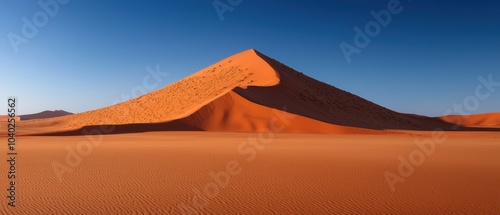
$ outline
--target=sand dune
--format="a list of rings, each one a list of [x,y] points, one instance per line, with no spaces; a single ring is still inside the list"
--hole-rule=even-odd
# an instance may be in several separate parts
[[[453,115],[443,116],[439,118],[443,120],[450,123],[458,124],[461,124],[462,126],[471,127],[489,127],[500,128],[500,113],[487,113],[485,114],[467,115],[461,116],[463,115]]]
[[[131,100],[108,107],[79,114],[48,119],[30,120],[23,123],[24,129],[20,129],[21,134],[54,134],[68,135],[81,134],[83,129],[90,128],[101,125],[113,125],[117,127],[111,133],[128,133],[150,131],[165,131],[170,130],[255,132],[272,129],[268,123],[277,115],[289,114],[294,120],[287,120],[287,127],[279,132],[308,133],[384,133],[380,130],[431,130],[438,128],[445,130],[481,130],[490,125],[498,125],[499,118],[492,118],[483,126],[455,128],[452,121],[395,112],[352,94],[311,78],[253,49],[250,49],[227,58],[185,78],[161,89]]]
[[[275,109],[253,103],[234,92],[231,92],[205,106],[191,115],[180,120],[186,124],[197,127],[206,131],[225,131],[248,132],[265,132],[269,131],[276,132],[299,133],[301,132],[306,133],[377,133],[376,131],[365,129],[330,124],[287,112],[288,106],[283,106],[282,109]]]
[[[43,132],[62,131],[67,131],[80,128],[87,126],[108,124],[109,125],[122,125],[140,123],[156,123],[167,122],[188,116],[212,101],[228,93],[232,90],[237,87],[245,88],[249,86],[269,86],[279,84],[279,79],[278,75],[264,60],[255,57],[255,50],[249,50],[223,60],[208,67],[192,75],[161,89],[131,100],[108,107],[69,116],[47,119],[27,121],[23,125],[27,127],[44,127]]]
[[[243,132],[270,132],[277,133],[281,132],[292,133],[319,133],[346,134],[350,133],[367,134],[385,134],[394,132],[374,130],[330,124],[280,110],[266,107],[249,101],[234,92],[230,92],[222,96],[211,102],[187,117],[165,123],[141,123],[121,125],[114,125],[112,131],[108,132],[115,134],[154,131],[220,131]],[[77,135],[86,134],[85,130],[99,129],[99,126],[86,126],[80,129],[62,132],[48,133],[43,135]],[[285,105],[284,110],[288,109]]]

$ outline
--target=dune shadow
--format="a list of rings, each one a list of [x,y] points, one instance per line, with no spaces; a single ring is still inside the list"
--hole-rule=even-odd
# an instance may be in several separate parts
[[[399,130],[419,130],[423,131],[427,130],[431,131],[437,129],[447,131],[500,131],[500,128],[466,127],[447,122],[435,117],[430,117],[396,112],[348,92],[309,77],[293,69],[278,61],[258,52],[255,52],[278,72],[281,80],[279,84],[271,87],[255,87],[251,86],[246,89],[236,88],[234,92],[254,103],[306,117],[331,124],[369,129],[382,130],[392,129]]]

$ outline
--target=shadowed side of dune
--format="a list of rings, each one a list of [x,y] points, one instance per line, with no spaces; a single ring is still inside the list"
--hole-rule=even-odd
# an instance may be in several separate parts
[[[278,108],[272,108],[253,103],[234,92],[230,92],[224,96],[205,106],[193,114],[180,120],[186,124],[200,128],[207,131],[221,131],[244,132],[273,132],[296,133],[379,133],[378,131],[330,124],[288,112],[289,105],[284,105]]]
[[[304,75],[285,65],[261,53],[257,52],[258,55],[267,62],[280,75],[281,83],[275,86],[263,87],[249,87],[245,89],[238,88],[233,91],[252,102],[265,106],[273,108],[278,108],[288,105],[288,112],[331,124],[346,126],[380,130],[390,129],[403,130],[432,130],[436,129],[449,130],[470,130],[475,131],[482,130],[477,128],[461,127],[453,123],[444,121],[438,118],[399,113],[378,105],[360,97]],[[484,129],[487,130],[498,130],[496,129]]]

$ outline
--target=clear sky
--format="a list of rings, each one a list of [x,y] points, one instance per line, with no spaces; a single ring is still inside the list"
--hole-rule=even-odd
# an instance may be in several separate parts
[[[0,95],[6,106],[6,97],[13,95],[19,97],[19,112],[23,114],[58,109],[74,112],[81,112],[110,105],[127,95],[148,75],[147,66],[169,74],[154,89],[167,85],[235,53],[253,48],[307,75],[397,111],[435,116],[442,114],[456,103],[460,104],[469,96],[473,96],[479,83],[478,77],[492,75],[493,81],[500,81],[500,1],[430,0],[401,0],[398,8],[395,0],[388,6],[389,0],[368,1],[354,0],[275,0],[217,0],[219,11],[227,10],[219,16],[212,0],[148,1],[61,0],[54,6],[55,0],[5,0],[0,3],[0,69],[1,88]],[[369,12],[392,9],[391,20],[370,38],[370,42],[353,54],[349,64],[340,47],[342,41],[355,47],[356,25],[361,29],[375,19]],[[473,113],[500,111],[500,86],[488,99],[482,100]],[[6,114],[6,108],[0,108],[0,114]],[[50,5],[46,9],[38,3]]]

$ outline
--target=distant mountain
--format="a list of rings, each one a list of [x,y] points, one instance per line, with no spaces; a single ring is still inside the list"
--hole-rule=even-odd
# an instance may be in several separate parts
[[[63,110],[56,110],[52,111],[48,110],[39,113],[23,115],[20,116],[21,120],[25,120],[40,119],[50,118],[62,116],[70,115],[74,114]]]

